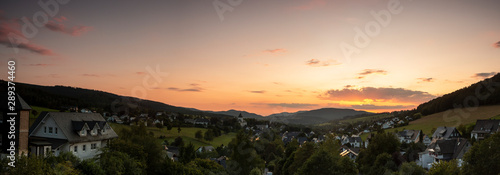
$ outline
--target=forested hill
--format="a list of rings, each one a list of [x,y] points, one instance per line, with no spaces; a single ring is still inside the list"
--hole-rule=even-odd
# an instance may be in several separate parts
[[[203,112],[198,111],[194,111],[186,108],[174,106],[154,101],[137,99],[137,98],[122,96],[102,91],[63,86],[44,86],[21,83],[16,83],[16,92],[30,105],[46,107],[52,109],[65,110],[71,107],[86,108],[100,112],[111,112],[122,113],[128,110],[128,112],[132,114],[147,113],[151,114],[160,111],[188,114],[199,115]],[[202,114],[206,116],[223,116],[228,117],[227,115],[206,113]],[[7,82],[0,79],[0,87],[7,87]]]
[[[422,104],[417,107],[416,112],[420,112],[423,116],[445,111],[449,109],[459,108],[466,107],[483,106],[500,104],[500,73],[492,77],[450,93],[437,98],[430,101]]]

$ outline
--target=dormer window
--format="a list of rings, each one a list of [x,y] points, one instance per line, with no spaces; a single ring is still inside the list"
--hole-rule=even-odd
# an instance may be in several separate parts
[[[97,128],[94,127],[93,131],[92,129],[91,131],[91,135],[97,135]]]
[[[84,129],[83,128],[80,132],[81,137],[82,136],[86,136],[86,130]]]

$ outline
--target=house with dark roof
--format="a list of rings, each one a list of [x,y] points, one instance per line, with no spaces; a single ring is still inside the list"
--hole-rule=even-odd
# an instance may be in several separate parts
[[[432,167],[432,164],[442,161],[448,161],[456,158],[459,162],[460,166],[462,161],[463,156],[472,145],[464,138],[457,138],[455,139],[441,140],[437,140],[433,141],[425,151],[419,153],[419,161],[416,163],[424,168],[428,169]]]
[[[92,158],[100,153],[99,149],[106,146],[111,139],[119,137],[99,113],[78,113],[56,112],[42,112],[30,128],[29,130],[29,134],[31,153],[35,155],[45,155],[50,152],[57,156],[62,152],[72,152],[73,154],[81,159],[85,159]]]
[[[353,160],[356,160],[357,156],[358,157],[360,150],[360,148],[350,148],[344,145],[345,146],[341,146],[341,150],[340,155],[343,157],[347,156],[348,157]]]
[[[477,120],[476,124],[474,128],[471,132],[471,138],[475,138],[477,140],[482,140],[486,137],[490,135],[495,133],[500,132],[500,120]]]
[[[446,140],[449,139],[460,138],[461,136],[461,135],[458,130],[454,127],[449,127],[443,126],[445,127],[438,127],[435,132],[434,132],[432,136],[432,140],[438,140],[442,139]]]
[[[404,130],[399,132],[398,131],[397,136],[398,138],[401,143],[415,143],[419,142],[419,138],[422,133],[422,131],[420,130]]]

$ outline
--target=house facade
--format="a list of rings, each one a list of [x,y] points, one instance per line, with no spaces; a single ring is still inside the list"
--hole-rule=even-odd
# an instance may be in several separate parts
[[[477,140],[482,140],[486,137],[490,135],[495,133],[500,132],[500,120],[477,120],[476,124],[474,128],[471,132],[471,138],[475,138]]]
[[[462,138],[456,138],[458,139],[441,140],[437,140],[433,141],[425,151],[419,153],[419,161],[416,163],[426,169],[432,168],[432,164],[442,161],[448,161],[454,159],[458,159],[460,166],[462,161],[463,156],[471,146],[471,145],[466,139]]]
[[[101,115],[96,113],[77,113],[55,112],[42,112],[30,128],[29,134],[31,153],[34,155],[47,155],[50,151],[56,156],[63,152],[72,152],[73,154],[81,159],[85,159],[92,158],[100,153],[100,148],[105,147],[110,140],[118,137],[118,136]]]
[[[403,130],[405,131],[398,132],[397,135],[398,138],[401,143],[415,143],[419,142],[420,134],[421,136],[422,132],[421,130]]]

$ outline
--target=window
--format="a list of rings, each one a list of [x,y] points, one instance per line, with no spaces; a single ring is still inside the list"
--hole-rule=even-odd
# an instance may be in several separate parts
[[[55,130],[55,134],[58,134],[58,128],[56,126]]]
[[[52,134],[53,132],[53,127],[49,127],[49,133]]]
[[[74,152],[77,152],[78,148],[78,146],[74,146]]]
[[[96,135],[97,133],[97,129],[95,127],[91,132],[92,135]]]
[[[86,145],[83,145],[82,147],[82,151],[86,151]]]
[[[93,150],[97,148],[97,144],[96,143],[92,143],[94,144],[91,144],[91,149]]]
[[[45,125],[44,129],[44,133],[47,133],[47,127]]]
[[[82,129],[80,132],[80,135],[85,136],[86,134],[86,130]]]

